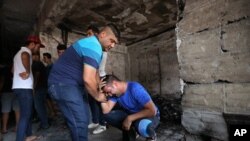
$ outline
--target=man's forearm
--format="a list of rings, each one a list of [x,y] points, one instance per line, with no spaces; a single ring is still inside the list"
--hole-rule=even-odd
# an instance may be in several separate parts
[[[147,109],[143,109],[143,110],[137,113],[129,115],[130,120],[134,121],[141,118],[149,118],[154,116],[155,114],[155,113],[151,111],[153,110]]]
[[[98,93],[97,84],[98,83],[94,82],[94,80],[91,82],[85,82],[85,86],[90,95],[95,99],[98,100]]]

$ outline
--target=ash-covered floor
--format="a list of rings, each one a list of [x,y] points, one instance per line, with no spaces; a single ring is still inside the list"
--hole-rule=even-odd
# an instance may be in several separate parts
[[[57,120],[52,122],[50,128],[46,130],[38,131],[37,132],[38,127],[38,123],[33,123],[33,134],[36,135],[41,136],[41,138],[37,140],[40,141],[71,141],[69,131],[64,125],[63,122],[64,122],[62,118],[58,118]],[[183,128],[179,125],[165,124],[161,123],[158,129],[157,128],[157,133],[158,141],[184,141],[185,136],[185,132]],[[110,126],[109,127],[105,132],[95,135],[91,134],[91,130],[89,130],[89,141],[122,141],[122,135],[121,131],[117,129]],[[3,141],[15,141],[16,133],[10,131],[14,129],[13,128],[12,126],[7,134],[1,135],[3,139]],[[146,138],[140,137],[136,140],[139,141],[144,141],[145,139]]]

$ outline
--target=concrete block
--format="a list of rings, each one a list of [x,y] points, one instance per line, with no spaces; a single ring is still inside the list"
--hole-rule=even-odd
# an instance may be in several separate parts
[[[112,73],[116,75],[116,76],[122,80],[126,80],[127,79],[125,70],[126,64],[127,54],[125,54],[114,52],[110,52],[109,51],[107,60],[106,65],[106,73],[108,74],[112,74]]]
[[[180,36],[186,36],[189,34],[198,32],[203,30],[212,28],[219,27],[221,23],[223,15],[223,12],[225,8],[225,0],[200,0],[198,1],[192,0],[190,1],[186,1],[186,6],[184,10],[184,15],[182,20],[180,21],[178,25],[180,29]]]
[[[220,80],[238,83],[241,82],[250,82],[250,52],[246,52],[242,53],[226,53],[222,55],[219,59],[218,65],[218,69],[216,71],[215,78],[216,80]]]
[[[226,105],[224,113],[242,114],[250,115],[250,83],[241,83],[237,84],[226,84],[225,87],[225,96],[226,94],[225,103],[226,101],[225,107]]]
[[[182,124],[187,131],[193,134],[200,135],[204,135],[212,137],[220,140],[227,141],[228,139],[228,133],[226,124],[224,119],[222,115],[222,113],[218,112],[211,111],[207,111],[194,109],[184,109],[182,119]]]
[[[239,19],[243,17],[249,17],[250,15],[250,4],[249,0],[226,0],[225,7],[225,16],[223,18],[223,22],[226,23],[229,21],[234,21]]]
[[[182,39],[182,42],[178,50],[178,56],[180,68],[180,74],[182,79],[186,81],[204,83],[208,83],[216,81],[215,77],[217,68],[218,67],[219,57],[221,53],[220,44],[220,34],[218,29],[214,29],[216,30],[211,30],[200,33],[197,33],[193,35],[191,35],[186,38]]]
[[[130,64],[131,80],[139,81],[149,90],[151,94],[173,94],[178,93],[180,88],[178,88],[180,84],[179,79],[178,63],[175,45],[175,38],[174,33],[175,35],[174,29],[173,31],[164,33],[155,37],[139,42],[128,47],[128,49]]]
[[[237,52],[250,52],[250,45],[249,47],[250,41],[249,37],[250,35],[250,18],[248,18],[237,22],[226,25],[225,24],[222,28],[223,33],[222,38],[223,45],[222,48],[224,51],[233,53]],[[238,8],[236,9],[240,9],[242,8]],[[248,3],[250,3],[249,1]],[[249,9],[248,11],[250,11]]]
[[[185,93],[183,96],[182,101],[182,105],[185,109],[185,107],[189,107],[198,109],[212,111],[223,112],[224,104],[224,99],[223,101],[224,96],[223,89],[224,84],[202,84],[198,85],[189,85],[186,87],[185,88]]]
[[[175,45],[174,42],[173,43],[168,46],[169,47],[160,48],[159,50],[159,54],[161,73],[161,84],[163,84],[165,85],[162,85],[161,90],[162,94],[171,94],[180,93],[180,80],[179,67],[177,58]]]

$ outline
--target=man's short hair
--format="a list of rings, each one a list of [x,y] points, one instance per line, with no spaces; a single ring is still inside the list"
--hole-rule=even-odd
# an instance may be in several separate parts
[[[88,26],[87,30],[92,30],[94,34],[99,34],[100,31],[99,30],[97,27],[98,26],[93,25],[89,25],[91,26]]]
[[[103,82],[104,81],[105,81],[107,85],[112,83],[114,80],[117,81],[121,81],[118,77],[112,74],[111,74],[104,76]]]
[[[118,41],[120,41],[120,32],[116,25],[113,23],[108,23],[110,24],[105,25],[110,28],[116,37],[117,37]]]
[[[45,56],[50,59],[51,59],[51,54],[49,53],[43,53],[43,56]]]
[[[58,44],[57,49],[58,50],[66,50],[67,49],[66,45],[62,44]]]

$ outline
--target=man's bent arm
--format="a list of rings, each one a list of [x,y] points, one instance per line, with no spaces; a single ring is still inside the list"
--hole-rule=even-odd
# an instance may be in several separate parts
[[[98,101],[103,102],[101,101],[106,101],[106,99],[105,95],[99,92],[98,89],[98,85],[96,77],[97,73],[95,68],[89,65],[84,64],[83,69],[83,78],[85,86],[91,96]]]
[[[107,114],[108,113],[112,110],[116,103],[110,100],[107,101],[109,102],[101,103],[101,105],[103,114]]]
[[[141,111],[134,114],[129,115],[127,118],[129,118],[129,120],[134,121],[141,118],[149,117],[149,118],[154,116],[156,115],[156,111],[155,106],[152,100],[149,101],[149,102],[144,105],[144,109],[141,110]]]

